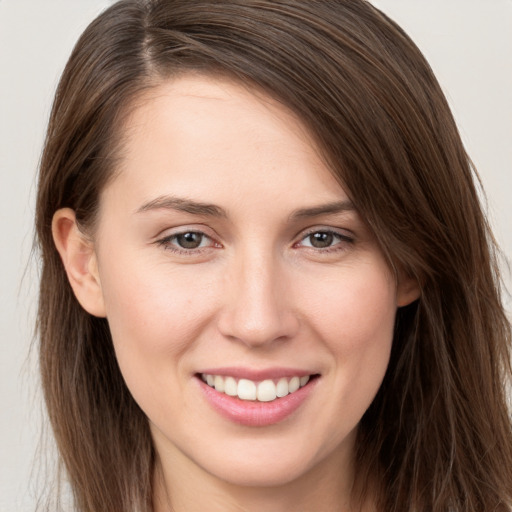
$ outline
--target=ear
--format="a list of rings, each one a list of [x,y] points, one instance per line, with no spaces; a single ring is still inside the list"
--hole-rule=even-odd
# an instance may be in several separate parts
[[[397,288],[397,307],[401,307],[406,306],[410,304],[419,298],[421,293],[421,289],[420,285],[416,279],[412,277],[404,275],[400,276]]]
[[[63,208],[55,212],[52,222],[52,231],[54,242],[62,260],[70,284],[78,301],[87,312],[98,317],[106,317],[105,309],[98,269],[97,259],[93,244],[78,228],[74,211],[69,208]]]

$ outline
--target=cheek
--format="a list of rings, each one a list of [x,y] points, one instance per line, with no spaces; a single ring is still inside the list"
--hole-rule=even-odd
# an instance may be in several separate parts
[[[149,263],[142,258],[129,260],[112,254],[108,261],[101,270],[103,275],[101,280],[108,320],[119,365],[128,386],[140,404],[140,393],[155,393],[164,386],[169,386],[175,377],[179,375],[182,367],[183,354],[191,352],[201,330],[213,313],[215,301],[209,290],[215,289],[214,283],[205,279],[198,279],[190,265],[190,270],[172,273],[165,265]],[[171,370],[168,366],[170,361],[174,366]]]
[[[366,349],[377,348],[386,340],[391,341],[396,311],[396,287],[386,265],[373,264],[361,265],[357,268],[348,268],[337,274],[335,280],[331,274],[330,279],[321,279],[308,283],[308,289],[317,288],[315,293],[298,292],[309,299],[306,309],[310,311],[310,320],[317,330],[323,332],[332,350],[340,355],[344,352],[364,353]]]
[[[111,264],[102,268],[101,284],[109,322],[116,331],[123,331],[128,339],[134,338],[135,332],[151,332],[155,336],[145,336],[138,340],[145,344],[157,342],[162,338],[171,337],[176,339],[187,338],[187,334],[197,326],[197,321],[211,305],[212,299],[209,293],[214,283],[199,278],[191,265],[187,271],[172,272],[165,264],[152,264],[143,258],[128,260],[112,257],[110,261],[115,261],[115,265]]]
[[[373,265],[353,272],[348,272],[335,282],[331,281],[309,302],[311,325],[329,351],[334,370],[329,385],[334,395],[340,411],[357,422],[369,406],[380,386],[388,365],[392,343],[396,311],[395,285],[386,267]]]

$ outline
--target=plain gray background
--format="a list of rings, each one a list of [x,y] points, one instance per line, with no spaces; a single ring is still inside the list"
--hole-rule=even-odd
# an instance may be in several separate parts
[[[0,319],[1,323],[0,354],[0,512],[33,511],[37,484],[33,467],[38,468],[36,450],[41,428],[41,399],[38,389],[36,357],[29,355],[36,306],[37,266],[30,263],[36,171],[53,93],[66,60],[77,37],[94,16],[112,2],[106,0],[0,0],[0,217],[1,227],[0,250]],[[374,0],[375,4],[397,21],[422,49],[437,75],[449,99],[467,148],[481,175],[488,197],[489,214],[498,239],[509,259],[512,255],[512,231],[510,227],[512,215],[512,142],[512,0]],[[509,272],[506,281],[510,289],[511,281]],[[510,311],[510,297],[504,297]]]

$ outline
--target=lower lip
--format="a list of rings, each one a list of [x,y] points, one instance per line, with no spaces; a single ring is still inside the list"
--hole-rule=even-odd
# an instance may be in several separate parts
[[[244,426],[257,427],[262,427],[276,424],[284,420],[294,413],[305,401],[312,391],[318,380],[317,378],[311,380],[304,386],[295,392],[271,402],[263,402],[242,400],[237,397],[233,397],[217,391],[199,379],[198,380],[201,389],[206,399],[214,409],[224,417],[233,422]]]

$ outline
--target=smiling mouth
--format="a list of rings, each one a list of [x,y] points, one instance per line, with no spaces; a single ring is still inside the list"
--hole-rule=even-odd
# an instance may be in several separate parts
[[[226,376],[207,374],[202,373],[197,376],[209,386],[220,393],[246,401],[265,402],[271,402],[294,393],[308,384],[311,380],[315,379],[318,375],[284,377],[279,379],[268,379],[258,382],[247,379],[237,379],[231,376]]]

